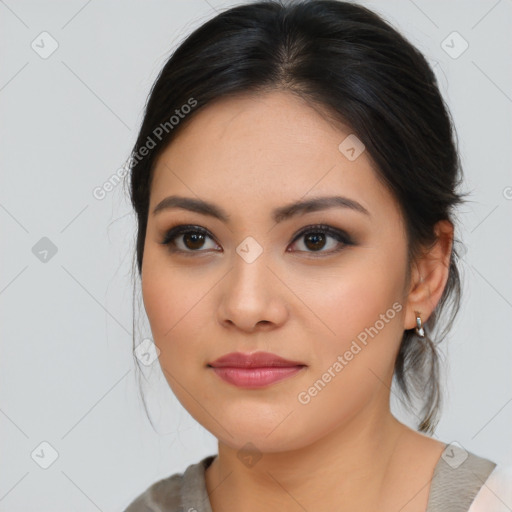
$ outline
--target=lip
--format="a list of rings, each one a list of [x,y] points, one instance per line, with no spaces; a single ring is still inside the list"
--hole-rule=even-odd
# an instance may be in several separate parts
[[[266,352],[257,352],[249,354],[238,352],[233,352],[225,355],[208,364],[210,366],[215,367],[252,368],[275,367],[286,367],[305,366],[303,362],[287,360],[275,354]]]
[[[238,387],[249,388],[258,388],[267,386],[292,376],[301,370],[306,366],[303,362],[287,360],[275,354],[264,352],[259,352],[248,354],[237,352],[233,352],[225,355],[206,365],[211,368],[217,375],[225,381]]]

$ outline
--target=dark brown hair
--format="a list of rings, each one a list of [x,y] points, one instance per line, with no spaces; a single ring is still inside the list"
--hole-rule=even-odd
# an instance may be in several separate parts
[[[156,158],[172,141],[177,132],[193,120],[196,112],[216,99],[241,94],[256,94],[278,89],[298,95],[327,113],[332,120],[348,125],[365,146],[376,167],[378,177],[392,193],[399,205],[406,225],[410,265],[423,249],[436,242],[435,225],[440,220],[454,221],[454,209],[464,198],[456,191],[462,180],[462,171],[457,147],[456,134],[449,111],[440,93],[434,73],[423,55],[386,21],[370,10],[354,3],[332,0],[300,0],[293,2],[272,0],[250,3],[225,10],[199,27],[182,42],[165,64],[151,90],[138,137],[131,154],[131,200],[138,219],[136,246],[137,268],[141,273],[152,175]],[[435,343],[442,341],[450,328],[460,306],[461,290],[456,243],[454,239],[447,283],[439,303],[425,325],[427,339],[419,339],[413,329],[404,332],[395,367],[395,379],[411,408],[418,398],[422,403],[418,427],[420,431],[433,431],[440,407],[439,358],[431,334],[438,326],[440,315],[450,306],[451,314]],[[184,110],[183,105],[195,106]]]

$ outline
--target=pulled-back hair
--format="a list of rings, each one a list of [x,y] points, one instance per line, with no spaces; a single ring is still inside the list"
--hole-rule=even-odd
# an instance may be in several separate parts
[[[463,201],[463,195],[457,192],[462,176],[455,131],[449,111],[440,93],[434,73],[423,55],[386,21],[365,7],[352,3],[333,0],[301,0],[293,2],[268,0],[230,8],[212,18],[190,34],[173,53],[161,71],[149,94],[140,131],[131,154],[130,174],[131,200],[137,216],[136,260],[139,276],[141,272],[153,170],[156,159],[181,129],[193,120],[196,113],[217,99],[244,94],[259,94],[275,90],[283,90],[299,96],[324,112],[330,121],[348,126],[363,143],[381,181],[391,192],[399,205],[406,228],[408,248],[408,281],[412,262],[427,248],[436,242],[435,224],[446,219],[454,224],[454,207]],[[422,401],[419,431],[433,431],[440,408],[439,359],[435,345],[444,339],[460,306],[461,291],[457,250],[454,242],[449,265],[449,276],[440,301],[425,325],[426,338],[419,339],[413,329],[404,331],[395,366],[395,380],[411,407],[418,398]],[[432,340],[434,328],[439,331],[440,317],[450,305],[451,313],[436,341]],[[171,116],[179,112],[183,113],[178,122],[170,122]],[[148,150],[148,140],[155,146]]]

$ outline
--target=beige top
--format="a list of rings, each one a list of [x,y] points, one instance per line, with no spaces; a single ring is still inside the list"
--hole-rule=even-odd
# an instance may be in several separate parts
[[[434,470],[426,512],[471,512],[470,507],[476,496],[497,465],[493,462],[466,451],[454,444],[446,447]],[[189,465],[185,472],[174,474],[153,484],[133,501],[124,512],[212,512],[205,481],[205,471],[217,455],[210,455],[195,464]],[[488,512],[494,512],[493,508]]]

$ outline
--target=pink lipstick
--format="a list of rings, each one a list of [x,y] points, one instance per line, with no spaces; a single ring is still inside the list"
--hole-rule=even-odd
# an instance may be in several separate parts
[[[246,354],[238,352],[233,352],[225,355],[208,364],[218,376],[227,382],[239,387],[248,388],[261,388],[295,375],[306,366],[304,363],[288,360],[271,353],[262,352],[258,352],[251,354]]]

